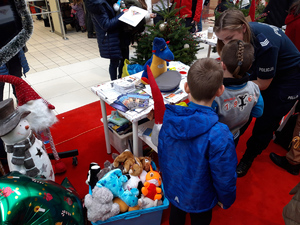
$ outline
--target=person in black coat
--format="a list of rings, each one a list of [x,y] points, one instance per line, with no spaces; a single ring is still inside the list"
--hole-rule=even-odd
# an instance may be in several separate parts
[[[276,26],[280,28],[284,25],[285,25],[285,18],[286,18],[288,14],[288,10],[291,5],[295,0],[283,0],[285,1],[279,0],[270,0],[263,12],[266,13],[267,13],[266,19],[264,20],[264,24],[265,23]]]
[[[114,80],[120,78],[122,74],[122,69],[124,64],[124,60],[129,58],[129,52],[130,36],[123,32],[122,27],[123,23],[119,19],[123,14],[125,12],[118,13],[114,10],[113,5],[118,0],[85,0],[85,5],[87,9],[91,14],[96,33],[98,45],[101,57],[110,59],[109,71],[111,80]]]

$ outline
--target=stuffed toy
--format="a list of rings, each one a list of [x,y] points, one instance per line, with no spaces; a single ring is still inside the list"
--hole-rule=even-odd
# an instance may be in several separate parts
[[[118,157],[116,157],[113,163],[113,166],[116,168],[121,164],[119,163],[123,163],[124,168],[123,173],[128,173],[131,175],[135,176],[139,176],[142,172],[143,169],[140,160],[136,157],[134,156],[130,150],[126,149],[125,151],[121,153]]]
[[[166,41],[162,38],[155,37],[153,41],[153,51],[152,49],[153,54],[151,58],[148,60],[144,66],[144,70],[141,78],[141,82],[146,85],[149,84],[147,66],[149,66],[152,72],[155,79],[159,76],[167,71],[167,66],[169,65],[169,61],[174,60],[174,56],[170,49],[169,48]]]
[[[150,170],[151,162],[152,161],[150,157],[146,156],[144,157],[139,157],[140,162],[141,161],[143,169],[144,170],[147,172],[151,171]]]
[[[94,188],[99,179],[98,180],[98,176],[97,176],[101,169],[101,168],[97,163],[93,162],[91,163],[90,164],[90,165],[87,177],[86,184],[90,186],[92,190]]]
[[[43,133],[45,137],[49,139],[50,146],[52,150],[55,159],[54,170],[55,173],[64,173],[67,169],[66,165],[61,161],[59,156],[56,150],[50,130],[51,126],[58,121],[54,112],[55,107],[51,104],[45,100],[40,97],[31,87],[31,86],[22,79],[11,75],[0,75],[0,82],[6,82],[11,84],[15,86],[17,99],[18,99],[18,109],[20,112],[29,111],[31,112],[27,119],[32,129],[36,134],[39,139],[42,140],[41,134]]]
[[[126,203],[119,198],[117,197],[116,196],[113,200],[113,204],[114,203],[118,204],[120,209],[120,213],[124,213],[128,211],[129,207]]]
[[[87,216],[88,220],[95,223],[95,222],[100,221],[98,220],[104,221],[118,214],[119,214],[120,210],[119,206],[117,203],[113,203],[113,195],[111,191],[105,187],[98,187],[96,185],[92,191],[92,196],[91,194],[87,194],[84,199],[84,204],[87,209]]]
[[[105,174],[103,178],[97,182],[96,186],[101,187],[105,187],[107,188],[113,193],[114,197],[118,197],[126,203],[129,207],[133,207],[137,205],[138,200],[137,196],[139,193],[138,189],[134,188],[129,191],[130,190],[124,190],[123,185],[129,179],[124,175],[123,175],[121,170],[119,169],[114,169]]]
[[[154,115],[155,121],[154,125],[152,129],[151,138],[152,143],[156,146],[158,146],[158,138],[159,132],[162,126],[163,122],[163,118],[166,107],[165,106],[163,98],[160,91],[154,78],[151,70],[148,65],[147,69],[149,81],[153,99],[154,101]]]
[[[143,195],[153,200],[160,200],[162,197],[162,191],[160,187],[159,187],[161,184],[161,178],[160,174],[156,171],[153,170],[151,166],[150,169],[151,170],[147,173],[146,178],[146,183],[145,181],[144,186],[141,190]]]
[[[143,170],[139,177],[142,183],[144,184],[146,181],[146,176],[148,172],[145,170]]]
[[[154,200],[150,199],[151,198],[146,197],[143,195],[140,196],[142,197],[138,200],[138,204],[140,208],[141,209],[145,209],[153,207],[162,205],[162,200],[157,200],[159,199]]]
[[[138,210],[140,209],[139,205],[137,205],[133,207],[129,207],[125,202],[120,199],[120,198],[117,197],[113,199],[113,202],[118,204],[120,208],[120,213],[123,213],[131,211]]]
[[[5,149],[7,153],[7,159],[10,171],[18,171],[21,173],[31,177],[35,177],[38,175],[44,176],[47,179],[54,180],[55,179],[53,170],[51,162],[42,142],[36,138],[31,129],[29,122],[27,120],[27,116],[32,112],[28,111],[21,112],[15,109],[14,106],[13,100],[14,99],[10,98],[0,102],[0,136],[3,141],[5,145]]]
[[[126,175],[128,179],[128,181],[123,184],[123,186],[124,190],[128,190],[130,191],[131,189],[135,188],[137,189],[140,181],[141,182],[140,178],[138,177],[140,176]]]

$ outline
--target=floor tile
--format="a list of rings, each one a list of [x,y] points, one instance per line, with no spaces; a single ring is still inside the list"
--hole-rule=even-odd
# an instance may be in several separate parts
[[[55,106],[56,107],[55,111],[59,114],[63,113],[68,111],[85,105],[96,101],[99,100],[99,97],[92,93],[90,90],[86,89],[82,89],[75,91],[64,94],[57,97],[53,97],[49,99],[49,102]]]
[[[67,75],[66,77],[63,77],[52,80],[50,80],[46,82],[40,83],[35,85],[35,89],[40,95],[41,96],[47,100],[53,97],[57,97],[66,94],[70,92],[76,91],[84,88],[84,86],[83,86]]]
[[[97,85],[110,80],[110,76],[108,72],[100,67],[98,67],[96,68],[87,70],[79,73],[75,73],[69,76],[72,77],[74,79],[79,83],[85,87],[89,87]]]

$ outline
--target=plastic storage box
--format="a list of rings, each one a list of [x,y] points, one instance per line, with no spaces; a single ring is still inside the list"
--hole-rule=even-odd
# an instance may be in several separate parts
[[[119,135],[118,133],[113,130],[109,128],[109,134],[110,144],[121,154],[124,150],[128,149],[132,149],[133,139],[132,131],[126,134]],[[138,141],[138,147],[141,148],[142,148],[143,144],[142,140],[140,138]],[[101,117],[101,122],[103,122],[102,118]],[[129,146],[129,142],[130,144],[132,146]],[[109,116],[108,117],[109,119]]]
[[[110,129],[109,130],[109,134],[110,144],[120,153],[122,153],[125,149],[129,149],[128,142],[132,143],[133,139],[132,134],[132,132],[126,133],[128,134],[120,135],[116,132]]]
[[[161,223],[162,216],[163,212],[163,210],[168,208],[169,204],[169,203],[168,199],[163,196],[163,204],[159,206],[153,207],[146,209],[137,210],[124,213],[112,217],[105,221],[98,221],[95,223],[92,222],[93,225],[98,225],[102,224],[109,225],[144,225],[142,224],[151,225],[160,225]],[[156,170],[156,166],[152,160],[152,166],[154,170]],[[162,187],[162,191],[164,194],[163,184],[162,182],[161,189]],[[90,195],[91,193],[91,188],[90,190]]]

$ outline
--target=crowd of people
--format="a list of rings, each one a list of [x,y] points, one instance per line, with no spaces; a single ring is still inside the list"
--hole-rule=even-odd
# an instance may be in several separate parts
[[[216,8],[221,14],[215,19],[214,30],[217,39],[217,51],[220,56],[220,60],[205,58],[197,60],[189,69],[184,89],[189,95],[188,107],[176,105],[167,105],[161,130],[159,135],[158,150],[159,164],[164,184],[165,196],[169,199],[171,207],[170,220],[170,225],[185,224],[185,217],[188,212],[191,216],[191,224],[210,224],[212,217],[212,208],[217,205],[227,210],[234,202],[236,197],[236,183],[237,177],[242,177],[246,175],[257,157],[267,148],[283,117],[287,115],[300,98],[300,47],[299,43],[300,5],[300,0],[296,0],[291,3],[285,20],[286,32],[281,29],[282,22],[278,24],[266,23],[248,22],[242,12],[237,9],[227,9],[223,2]],[[109,69],[110,79],[114,80],[121,77],[124,60],[129,58],[130,34],[123,29],[119,19],[126,11],[115,10],[116,0],[85,0],[84,2],[75,0],[71,7],[78,12],[82,11],[80,27],[88,30],[88,37],[97,39],[101,57],[110,59]],[[163,9],[167,9],[176,3],[176,9],[185,6],[178,15],[186,19],[186,27],[191,27],[190,32],[198,31],[203,7],[208,1],[192,0],[161,0],[138,0],[143,8],[148,11],[146,18],[146,24],[150,25],[155,24],[164,19],[159,12]],[[284,157],[271,153],[270,158],[274,163],[294,175],[299,174],[300,166],[300,160],[298,148],[293,147]],[[2,74],[8,73],[20,77],[29,69],[22,50],[15,56],[0,68]],[[235,149],[241,136],[249,126],[253,117],[256,118],[251,136],[247,142],[247,148],[239,162]],[[3,100],[3,84],[0,83],[0,101]],[[299,129],[292,135],[300,136]],[[246,8],[250,6],[249,2],[242,7]],[[270,7],[274,4],[270,0]],[[87,14],[83,12],[85,7]],[[174,164],[177,168],[175,172]]]

